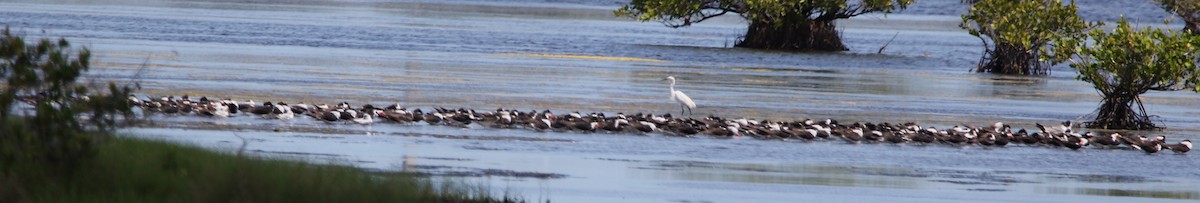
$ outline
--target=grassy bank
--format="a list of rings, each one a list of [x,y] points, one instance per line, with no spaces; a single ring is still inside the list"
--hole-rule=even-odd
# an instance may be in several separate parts
[[[116,137],[101,145],[97,156],[71,171],[57,171],[34,164],[8,166],[9,170],[0,173],[0,202],[297,202],[504,202],[480,194],[486,191],[458,186],[434,186],[426,179],[416,178],[409,175],[369,173],[353,167],[304,163],[291,161],[244,157],[161,141]]]

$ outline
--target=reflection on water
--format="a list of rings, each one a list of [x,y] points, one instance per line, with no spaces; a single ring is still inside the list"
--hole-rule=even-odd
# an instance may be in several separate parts
[[[1152,198],[1175,199],[1182,199],[1193,200],[1200,199],[1200,192],[1192,191],[1154,191],[1138,190],[1116,189],[1081,188],[1069,188],[1053,187],[1051,188],[1045,188],[1043,192],[1054,194],[1066,194],[1089,195],[1103,196],[1124,197],[1145,197]]]
[[[1041,78],[1023,77],[1018,77],[1002,75],[996,75],[989,78],[983,78],[990,82],[990,86],[978,86],[981,90],[980,95],[993,95],[1004,98],[1027,99],[1035,99],[1041,97],[1046,97],[1043,93],[1052,91],[1045,91],[1052,87],[1047,80]]]
[[[1137,176],[1090,174],[1074,174],[1016,171],[981,171],[887,167],[823,165],[785,164],[722,163],[690,161],[654,161],[633,168],[642,170],[640,177],[677,180],[745,183],[856,187],[889,188],[896,189],[982,191],[987,192],[1022,191],[1032,187],[1039,193],[1177,199],[1200,199],[1200,191],[1179,191],[1175,189],[1192,189],[1190,183],[1177,183]],[[1115,188],[1096,188],[1108,186]],[[1052,180],[1045,183],[1041,180]]]
[[[918,177],[923,175],[911,170],[897,168],[801,165],[774,164],[770,165],[762,164],[740,164],[676,161],[666,161],[642,169],[648,169],[649,178],[664,178],[682,180],[777,184],[817,185],[824,186],[867,187],[890,188],[919,189],[919,183],[904,177]]]

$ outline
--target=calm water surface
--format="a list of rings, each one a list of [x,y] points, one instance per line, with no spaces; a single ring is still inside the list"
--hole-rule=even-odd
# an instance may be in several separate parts
[[[1001,120],[1020,128],[1071,119],[1084,120],[1098,106],[1098,94],[1066,67],[1056,67],[1050,77],[1001,76],[969,73],[982,51],[978,40],[957,28],[958,14],[966,8],[955,1],[922,1],[904,13],[840,21],[849,53],[792,53],[728,48],[746,27],[737,18],[718,19],[686,29],[668,29],[656,23],[638,23],[610,16],[621,1],[395,1],[373,0],[325,1],[6,1],[0,0],[0,22],[27,36],[65,37],[94,51],[96,64],[91,76],[100,81],[139,82],[147,95],[208,95],[244,99],[317,103],[400,103],[416,108],[447,107],[540,109],[592,112],[674,112],[661,78],[672,74],[681,79],[678,87],[700,103],[696,114],[767,119],[833,118],[845,121],[912,122],[941,127],[963,124],[984,125]],[[769,141],[598,134],[533,133],[525,130],[461,129],[420,125],[331,125],[302,119],[286,122],[243,117],[218,120],[154,116],[155,123],[129,133],[233,151],[243,142],[235,134],[248,138],[247,150],[263,155],[354,165],[375,170],[402,170],[486,183],[499,193],[507,191],[529,198],[566,202],[786,202],[816,200],[929,202],[988,201],[1056,202],[1195,201],[1200,198],[1200,164],[1193,155],[1148,155],[1126,150],[1070,150],[1022,146],[1001,148],[898,145],[850,145],[834,142]],[[1200,138],[1200,96],[1194,93],[1172,92],[1146,94],[1147,110],[1169,129],[1137,134],[1166,135],[1170,141]],[[1169,15],[1148,2],[1131,1],[1079,1],[1085,18],[1110,20],[1121,11],[1141,22],[1158,22]],[[897,38],[879,54],[875,52],[893,36]]]

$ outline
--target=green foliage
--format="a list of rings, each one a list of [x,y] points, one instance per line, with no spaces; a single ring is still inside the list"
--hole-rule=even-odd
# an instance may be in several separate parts
[[[1183,19],[1186,25],[1185,30],[1186,30],[1193,34],[1200,34],[1200,1],[1194,0],[1154,0],[1168,12],[1176,14],[1182,19]]]
[[[438,187],[405,174],[370,173],[349,166],[317,165],[288,161],[240,157],[155,141],[148,141],[110,136],[118,118],[131,118],[133,114],[127,99],[130,89],[108,84],[107,92],[97,93],[77,81],[89,68],[90,52],[85,48],[72,54],[68,41],[62,39],[55,41],[44,39],[31,44],[5,29],[0,34],[0,78],[5,79],[0,94],[0,202],[513,202],[520,201],[507,198],[493,199],[487,189],[474,190],[454,185]]]
[[[1088,123],[1088,127],[1114,129],[1150,129],[1157,128],[1150,120],[1143,107],[1139,95],[1151,90],[1169,91],[1180,90],[1200,91],[1200,67],[1196,64],[1200,59],[1200,36],[1148,27],[1137,30],[1133,29],[1123,18],[1112,32],[1107,32],[1097,29],[1090,32],[1091,42],[1089,46],[1081,47],[1079,51],[1079,60],[1070,65],[1079,71],[1078,79],[1091,83],[1104,97],[1095,120]]]
[[[681,27],[700,22],[707,19],[729,13],[735,13],[751,21],[765,20],[780,23],[776,26],[785,26],[787,22],[798,22],[812,20],[824,20],[829,21],[839,18],[847,18],[867,13],[878,12],[888,13],[904,9],[916,0],[864,0],[858,1],[836,0],[634,0],[614,12],[614,15],[630,17],[642,21],[658,20],[671,27]]]
[[[54,164],[63,164],[68,170],[79,161],[92,155],[92,145],[97,141],[97,137],[112,129],[116,115],[132,115],[128,102],[122,95],[128,95],[130,89],[108,84],[108,94],[95,94],[87,87],[75,81],[89,69],[90,50],[84,48],[76,53],[70,52],[70,44],[64,39],[53,41],[45,38],[30,45],[22,37],[13,35],[6,26],[0,35],[0,75],[5,81],[0,92],[0,169],[15,162],[44,162]]]
[[[519,202],[522,200],[505,197],[498,199],[490,196],[490,190],[461,184],[440,185],[403,173],[373,173],[349,166],[311,164],[293,161],[243,157],[159,141],[153,141],[122,137],[116,137],[97,147],[98,152],[95,158],[81,166],[88,169],[73,171],[70,176],[47,171],[46,165],[18,163],[12,173],[0,173],[0,202]]]
[[[990,72],[1020,74],[1037,74],[1046,69],[1045,64],[1056,64],[1067,61],[1075,54],[1076,48],[1084,37],[1085,31],[1096,25],[1086,23],[1076,14],[1078,9],[1073,1],[1065,5],[1059,0],[983,0],[972,5],[967,14],[962,15],[961,27],[968,30],[969,34],[977,37],[983,42],[987,52],[980,62],[980,72]]]
[[[1080,49],[1080,61],[1071,65],[1080,72],[1078,79],[1092,83],[1097,90],[1106,95],[1124,92],[1139,94],[1152,90],[1188,90],[1200,92],[1200,67],[1196,63],[1200,49],[1200,36],[1188,35],[1177,32],[1148,27],[1135,31],[1123,18],[1110,34],[1098,29],[1090,32],[1091,44]]]
[[[634,0],[614,12],[614,15],[630,17],[644,22],[654,20],[661,22],[670,27],[676,28],[686,26],[729,13],[736,13],[750,23],[747,32],[737,44],[738,47],[765,49],[835,51],[847,50],[842,42],[833,20],[876,12],[888,13],[906,8],[916,0],[860,0],[856,1],[840,0]]]

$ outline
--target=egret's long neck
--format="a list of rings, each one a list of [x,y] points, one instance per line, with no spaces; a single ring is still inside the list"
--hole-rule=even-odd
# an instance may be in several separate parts
[[[670,89],[670,91],[673,93],[674,92],[675,80],[671,80]]]

